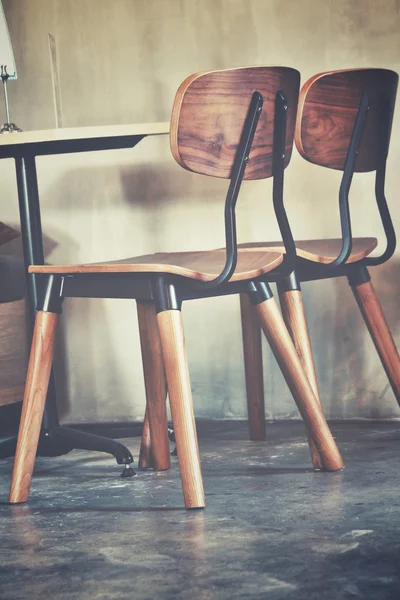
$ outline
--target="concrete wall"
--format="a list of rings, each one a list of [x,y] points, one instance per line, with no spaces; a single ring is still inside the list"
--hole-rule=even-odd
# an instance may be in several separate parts
[[[168,120],[176,88],[187,75],[198,70],[252,64],[288,65],[300,69],[303,81],[316,72],[331,69],[372,66],[400,70],[400,0],[172,0],[4,0],[20,78],[8,86],[13,118],[24,130],[55,127],[47,33],[55,35],[59,61],[64,126],[75,126]],[[96,261],[160,250],[216,248],[223,242],[223,200],[226,183],[186,173],[173,162],[166,137],[146,140],[133,150],[39,158],[38,169],[47,261],[54,262]],[[73,300],[66,302],[58,344],[58,384],[65,422],[137,419],[144,415],[144,396],[135,306],[127,301]],[[400,412],[345,280],[304,284],[303,289],[324,407],[328,417],[399,417]],[[183,309],[196,415],[218,418],[238,418],[246,415],[238,299],[234,297],[188,303]],[[286,179],[286,203],[296,237],[334,237],[338,232],[337,193],[339,174],[304,163],[295,152]],[[270,181],[246,184],[238,204],[239,241],[271,239],[277,236],[270,198]],[[396,341],[400,343],[400,267],[398,254],[388,264],[373,271],[373,278]],[[382,235],[373,198],[373,174],[355,177],[351,203],[355,235]],[[296,417],[297,411],[268,347],[264,346],[264,366],[267,415],[272,418]],[[397,229],[400,224],[399,190],[400,110],[395,118],[387,179],[387,194]],[[0,161],[1,219],[13,225],[19,223],[13,161]]]

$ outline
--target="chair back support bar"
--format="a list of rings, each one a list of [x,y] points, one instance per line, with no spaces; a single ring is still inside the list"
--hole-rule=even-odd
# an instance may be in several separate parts
[[[273,203],[275,214],[285,249],[285,255],[284,262],[280,269],[283,278],[290,276],[295,267],[296,259],[296,248],[289,222],[285,208],[284,203],[283,191],[284,187],[284,171],[286,158],[287,120],[288,105],[285,95],[279,90],[276,95],[275,104],[274,129],[273,152]]]
[[[368,114],[354,171],[363,172],[377,170],[382,148],[382,127],[388,128],[385,134],[388,148],[398,81],[398,76],[394,71],[383,69],[354,69],[319,74],[313,77],[303,86],[300,95],[295,137],[297,149],[303,157],[311,163],[343,171],[363,93],[368,95],[369,105]],[[389,118],[385,117],[384,113],[388,114]]]
[[[284,166],[288,166],[292,151],[300,78],[298,71],[283,67],[263,67],[259,66],[213,71],[198,73],[187,78],[178,89],[172,110],[170,139],[172,155],[183,168],[202,174],[223,178],[230,178],[238,145],[253,93],[258,91],[263,99],[263,108],[244,175],[244,179],[259,179],[271,177],[273,173],[273,143],[276,94],[280,91],[285,95],[288,107],[287,114],[285,160]]]

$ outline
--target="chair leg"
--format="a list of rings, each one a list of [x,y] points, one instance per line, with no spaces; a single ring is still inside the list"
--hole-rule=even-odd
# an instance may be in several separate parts
[[[327,424],[321,408],[316,398],[306,375],[302,368],[301,363],[277,305],[272,297],[256,305],[256,309],[260,318],[261,325],[302,416],[309,432],[320,454],[324,469],[328,471],[341,470],[344,466],[342,458]]]
[[[299,357],[301,365],[308,379],[314,394],[320,406],[321,404],[316,373],[305,314],[301,290],[283,291],[279,293],[282,315]],[[315,469],[319,470],[323,469],[322,460],[310,434],[308,434],[308,439],[312,461]]]
[[[168,423],[166,405],[166,384],[162,351],[155,309],[152,304],[137,303],[137,308],[146,396],[146,409],[139,461],[139,467],[152,467],[156,470],[166,470],[170,468],[170,452],[168,434]]]
[[[265,440],[265,417],[262,354],[261,333],[261,326],[256,312],[248,299],[248,295],[243,293],[240,297],[243,346],[247,399],[249,432],[250,439],[256,441],[261,440]]]
[[[141,439],[141,443],[139,455],[138,464],[139,468],[147,469],[148,468],[154,468],[154,463],[152,455],[150,430],[148,414],[148,408],[146,403],[146,407],[143,425],[143,429]]]
[[[182,320],[181,310],[164,310],[157,315],[169,395],[180,470],[185,504],[186,509],[201,508],[205,507],[205,502],[193,405],[187,361]]]
[[[47,312],[38,312],[36,316],[26,383],[14,465],[9,498],[9,503],[22,503],[28,500],[30,487],[35,461],[50,375],[53,360],[55,331],[58,319],[58,314]]]
[[[351,286],[358,305],[382,363],[395,396],[398,403],[400,406],[400,360],[398,352],[385,318],[379,301],[371,281],[367,281],[358,285]]]

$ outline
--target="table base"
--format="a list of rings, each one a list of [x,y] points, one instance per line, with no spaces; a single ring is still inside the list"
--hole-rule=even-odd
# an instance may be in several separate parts
[[[42,430],[39,441],[37,456],[44,456],[51,457],[64,455],[75,449],[79,449],[103,452],[113,455],[119,465],[130,465],[134,460],[129,450],[122,444],[112,439],[64,427],[58,427]],[[14,456],[16,447],[17,435],[13,435],[2,439],[0,442],[0,458],[4,458]],[[130,469],[125,467],[122,473],[124,477],[136,474]]]

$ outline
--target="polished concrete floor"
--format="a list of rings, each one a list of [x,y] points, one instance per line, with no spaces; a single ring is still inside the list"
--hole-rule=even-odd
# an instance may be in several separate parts
[[[267,425],[267,442],[257,443],[248,441],[245,423],[199,424],[200,444],[207,503],[205,511],[184,511],[176,457],[169,472],[142,471],[132,479],[119,478],[120,468],[106,455],[77,451],[61,458],[38,458],[29,505],[8,506],[6,501],[12,460],[0,461],[0,600],[53,598],[63,600],[123,599],[142,600],[284,599],[291,600],[355,599],[394,600],[400,597],[400,423],[357,423],[331,424],[346,463],[345,471],[337,473],[313,473],[301,422],[278,422]],[[137,457],[139,439],[125,440]]]

